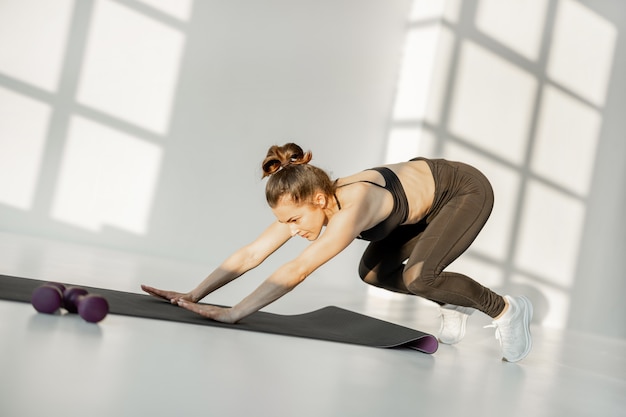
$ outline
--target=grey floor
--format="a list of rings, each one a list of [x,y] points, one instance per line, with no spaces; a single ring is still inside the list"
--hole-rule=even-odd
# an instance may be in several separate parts
[[[534,348],[530,356],[516,365],[499,361],[499,347],[491,329],[482,329],[489,321],[477,314],[471,317],[466,338],[457,346],[443,346],[432,356],[409,350],[387,350],[328,342],[111,315],[98,325],[85,323],[77,316],[37,314],[29,304],[0,301],[0,416],[274,416],[417,416],[429,414],[471,416],[626,416],[626,341],[533,326]],[[180,289],[193,285],[207,273],[206,266],[190,264],[0,233],[0,273],[138,292],[140,282]],[[369,290],[359,282],[344,284],[340,291],[322,276],[286,297],[267,311],[297,314],[329,303],[428,332],[438,331],[437,311],[430,303]],[[225,291],[211,301],[224,302],[241,296],[250,289],[243,285]]]

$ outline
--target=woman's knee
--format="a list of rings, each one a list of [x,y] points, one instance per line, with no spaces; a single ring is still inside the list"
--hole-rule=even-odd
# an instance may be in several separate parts
[[[369,275],[373,274],[372,268],[367,267],[364,263],[365,262],[361,261],[358,268],[358,273],[361,280],[366,281]]]
[[[407,289],[412,293],[427,298],[432,293],[436,279],[436,273],[432,270],[423,268],[425,263],[421,262],[410,267],[406,268],[403,274],[403,279]]]
[[[367,266],[362,262],[361,262],[358,269],[359,276],[364,283],[375,286],[379,286],[378,274],[375,269]]]
[[[407,289],[410,293],[427,299],[431,299],[435,290],[435,288],[431,285],[426,282],[417,279],[412,281],[407,285]]]
[[[376,287],[395,292],[406,294],[411,294],[411,292],[404,286],[402,276],[402,263],[400,265],[394,268],[382,268],[380,264],[373,268],[369,268],[363,265],[359,265],[359,275],[363,282]]]

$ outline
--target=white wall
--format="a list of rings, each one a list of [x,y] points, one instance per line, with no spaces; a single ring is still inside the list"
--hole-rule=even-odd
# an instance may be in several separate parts
[[[623,2],[563,0],[414,0],[230,0],[226,1],[172,0],[6,0],[0,3],[0,230],[85,243],[213,265],[272,221],[264,200],[259,165],[268,146],[292,140],[313,151],[315,162],[336,177],[390,160],[420,155],[464,160],[480,167],[492,180],[496,193],[495,213],[475,245],[456,265],[498,291],[524,291],[534,298],[538,322],[626,338],[625,308],[618,295],[624,293],[624,223],[620,211],[626,202],[624,166],[624,39],[625,7]],[[336,274],[356,274],[359,245],[331,267]]]

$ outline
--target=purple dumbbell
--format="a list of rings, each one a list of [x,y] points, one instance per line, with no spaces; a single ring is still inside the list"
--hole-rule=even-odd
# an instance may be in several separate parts
[[[31,303],[38,312],[49,314],[53,314],[59,310],[63,305],[63,293],[66,287],[62,284],[53,282],[49,282],[36,288],[32,293],[31,298]]]
[[[96,323],[105,318],[109,310],[109,305],[105,298],[101,296],[93,294],[89,294],[85,289],[78,287],[69,287],[63,292],[64,306],[67,311],[71,313],[78,313],[86,322]]]

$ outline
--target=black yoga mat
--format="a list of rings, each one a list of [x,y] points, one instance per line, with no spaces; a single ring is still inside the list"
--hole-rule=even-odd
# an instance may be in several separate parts
[[[432,335],[336,307],[331,306],[307,313],[295,315],[281,315],[259,311],[234,324],[226,324],[210,320],[152,296],[77,285],[92,293],[101,295],[107,299],[110,307],[110,313],[137,317],[148,318],[227,328],[253,331],[331,341],[383,348],[406,347],[430,354],[434,353],[438,347],[438,340]],[[0,275],[0,299],[24,302],[29,302],[33,290],[47,281],[37,280]],[[76,284],[64,284],[68,286]]]

